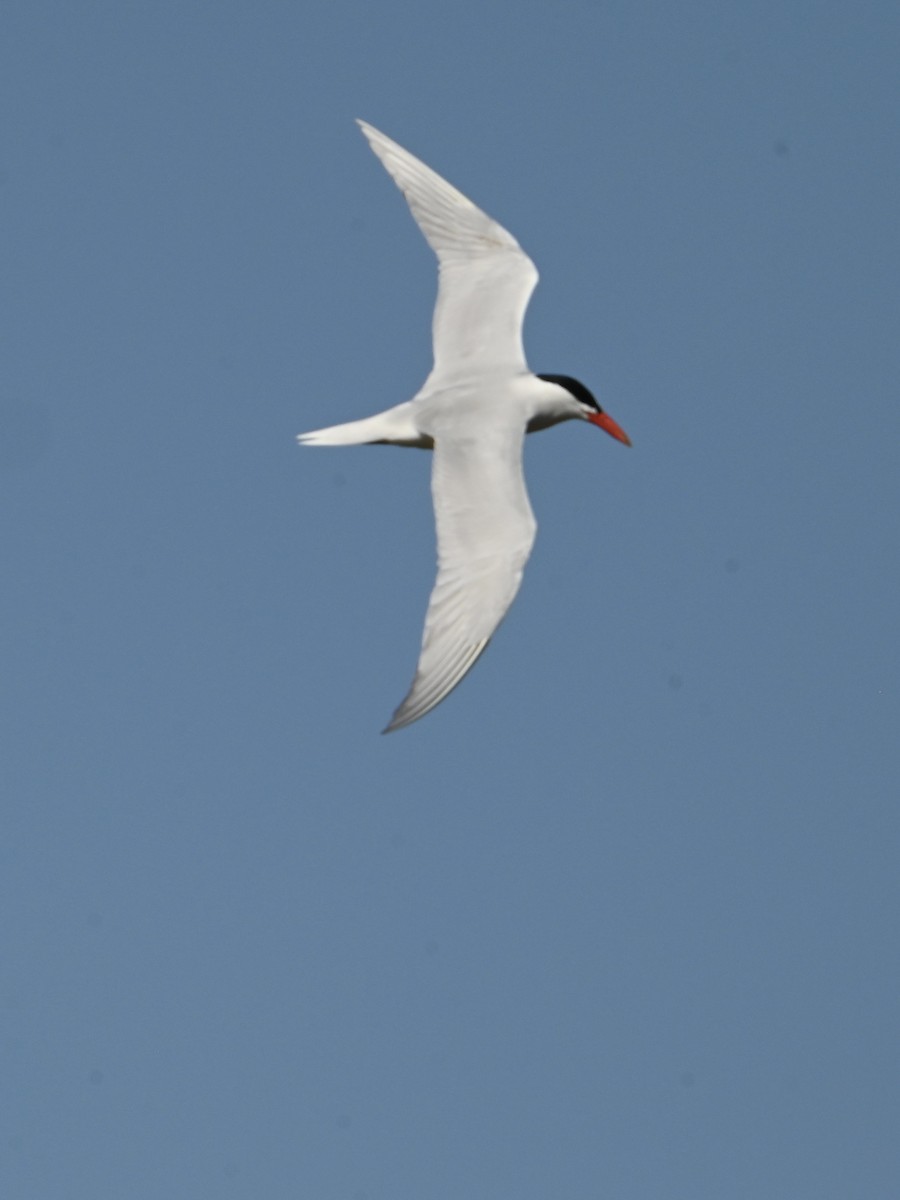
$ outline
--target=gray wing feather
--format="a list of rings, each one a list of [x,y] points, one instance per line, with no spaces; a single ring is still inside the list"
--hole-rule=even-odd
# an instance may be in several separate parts
[[[428,385],[434,388],[480,371],[499,370],[516,373],[527,369],[522,340],[524,313],[538,279],[537,269],[513,236],[448,182],[392,140],[363,121],[358,122],[371,147],[406,198],[415,219],[439,261],[439,286],[433,321],[434,367]]]
[[[438,545],[438,572],[426,616],[421,652],[413,684],[384,732],[396,730],[424,716],[456,687],[479,658],[516,596],[535,537],[536,525],[525,487],[521,459],[525,428],[481,430],[477,437],[444,436],[436,429],[432,482]]]

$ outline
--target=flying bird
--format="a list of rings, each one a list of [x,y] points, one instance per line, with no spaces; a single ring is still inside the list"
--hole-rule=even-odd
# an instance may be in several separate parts
[[[536,533],[536,524],[526,491],[522,462],[524,435],[572,419],[588,421],[628,446],[631,440],[582,383],[564,374],[533,374],[527,366],[522,341],[523,318],[539,274],[514,237],[420,160],[364,121],[358,122],[372,149],[405,196],[413,216],[439,261],[439,286],[433,320],[433,369],[414,398],[370,417],[298,435],[300,444],[318,446],[389,444],[433,450],[432,493],[437,535],[438,571],[426,614],[420,657],[412,686],[383,733],[402,728],[426,715],[456,687],[480,657],[517,594]]]

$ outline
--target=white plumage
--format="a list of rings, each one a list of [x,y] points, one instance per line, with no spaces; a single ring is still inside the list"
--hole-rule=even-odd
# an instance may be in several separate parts
[[[521,472],[524,433],[570,419],[588,419],[627,444],[627,438],[580,383],[565,376],[540,377],[529,372],[521,343],[524,314],[539,273],[511,235],[427,166],[372,126],[358,122],[370,145],[404,194],[417,223],[439,260],[439,284],[433,322],[434,366],[415,398],[371,417],[300,435],[301,444],[331,446],[385,442],[433,449],[432,492],[437,531],[438,573],[427,611],[420,657],[413,684],[384,732],[404,727],[427,713],[449,694],[476,662],[516,596],[537,529]]]

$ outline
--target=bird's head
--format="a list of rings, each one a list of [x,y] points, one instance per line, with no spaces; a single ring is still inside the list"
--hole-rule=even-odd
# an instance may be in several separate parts
[[[591,422],[628,447],[632,444],[628,436],[616,422],[602,409],[589,389],[577,380],[569,376],[552,374],[541,374],[536,377],[546,382],[556,385],[568,394],[568,407],[572,417],[582,419]]]

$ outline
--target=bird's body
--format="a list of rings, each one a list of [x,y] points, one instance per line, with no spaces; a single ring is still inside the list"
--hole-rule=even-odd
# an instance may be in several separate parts
[[[570,419],[589,420],[628,445],[627,437],[599,406],[584,386],[567,376],[534,376],[526,365],[521,334],[525,310],[538,277],[535,267],[512,236],[428,167],[370,125],[359,122],[373,149],[405,195],[414,217],[439,260],[439,288],[433,323],[434,367],[416,397],[371,417],[300,435],[301,444],[331,446],[386,443],[433,450],[432,489],[438,542],[438,574],[427,612],[421,653],[413,685],[384,732],[408,725],[430,711],[455,687],[482,653],[517,593],[537,529],[521,472],[524,435]]]

